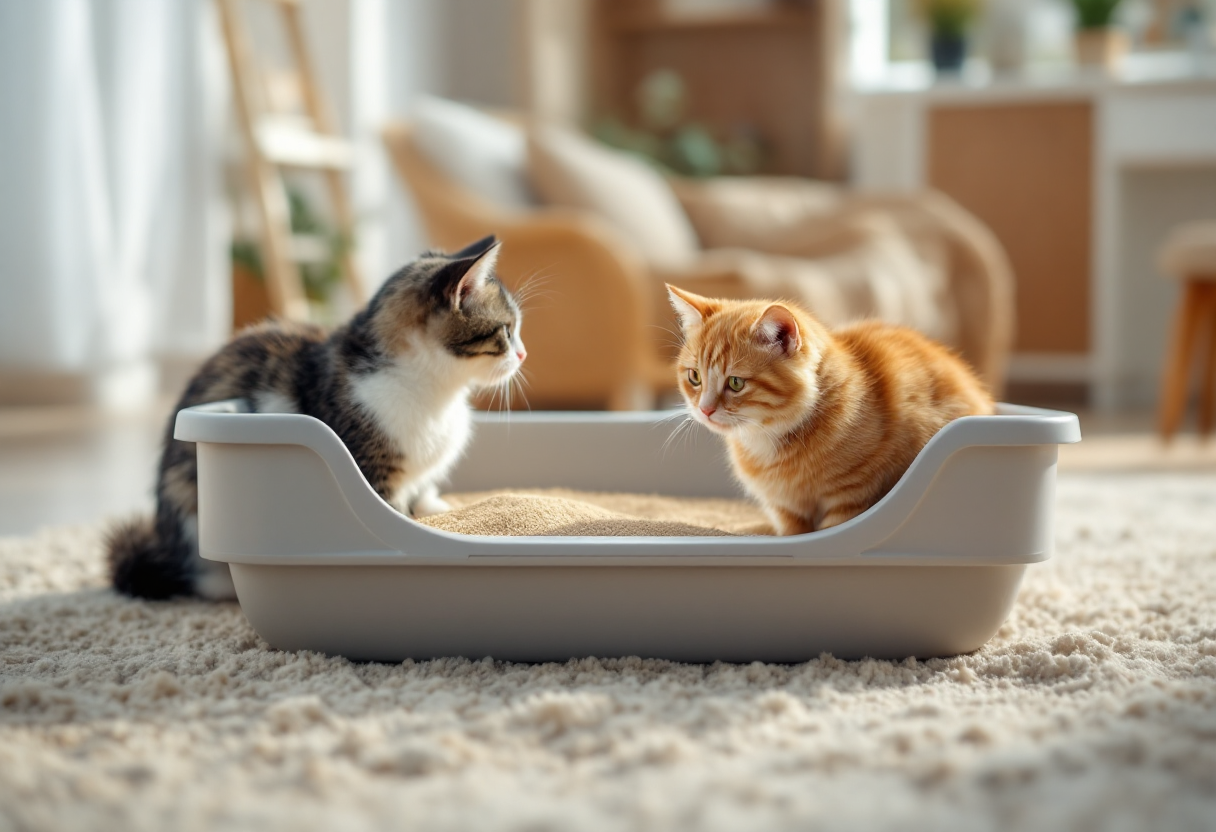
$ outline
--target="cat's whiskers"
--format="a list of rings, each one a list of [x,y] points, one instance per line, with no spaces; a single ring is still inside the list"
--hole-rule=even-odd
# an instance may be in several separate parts
[[[683,417],[688,419],[689,415],[687,408],[676,408],[669,411],[664,415],[659,416],[658,422],[663,423],[671,420]]]
[[[669,337],[658,340],[662,344],[676,348],[677,350],[682,348],[685,342],[682,334],[675,332],[668,326],[657,324],[648,324],[647,329],[657,329],[662,333]]]
[[[661,448],[661,453],[664,454],[672,447],[674,441],[681,436],[687,439],[691,437],[692,433],[689,429],[695,422],[694,418],[685,412],[684,418],[668,435]]]
[[[685,423],[694,420],[686,408],[679,408],[659,417],[656,426],[666,426],[674,420],[679,419],[681,422],[674,427],[673,432],[677,432],[685,427]]]
[[[496,409],[499,395],[499,385],[494,385],[487,389],[489,389],[490,398],[486,405],[487,411],[492,412]]]
[[[686,407],[674,411],[668,415],[661,418],[660,423],[666,424],[675,419],[681,420],[671,431],[662,446],[661,452],[665,453],[673,447],[677,441],[689,442],[697,435],[695,429],[699,422]]]
[[[524,375],[522,369],[513,375],[510,380],[510,384],[516,388],[520,396],[523,400],[526,408],[531,411],[530,403],[527,397],[525,389],[528,381]]]
[[[528,311],[543,307],[536,307],[531,303],[535,298],[550,299],[556,296],[552,291],[541,291],[552,279],[553,275],[546,270],[537,270],[530,274],[521,281],[513,294],[521,310]]]

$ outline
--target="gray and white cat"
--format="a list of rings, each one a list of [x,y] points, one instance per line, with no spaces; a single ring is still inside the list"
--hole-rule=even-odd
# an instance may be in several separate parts
[[[235,597],[227,565],[204,560],[197,553],[197,469],[195,445],[172,438],[176,411],[198,404],[233,398],[246,398],[257,412],[291,412],[312,415],[329,425],[345,443],[372,488],[403,513],[422,516],[449,510],[436,489],[461,454],[470,436],[471,416],[467,398],[473,389],[509,384],[527,355],[520,336],[520,306],[494,275],[499,243],[489,236],[454,254],[426,253],[391,277],[359,313],[332,333],[310,324],[272,323],[242,332],[208,361],[193,378],[169,420],[159,471],[156,515],[115,526],[107,540],[111,580],[118,591],[151,599],[193,594],[214,600]]]

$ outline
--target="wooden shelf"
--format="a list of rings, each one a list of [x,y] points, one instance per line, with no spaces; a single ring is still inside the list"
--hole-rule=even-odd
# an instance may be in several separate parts
[[[623,34],[651,34],[667,32],[744,29],[779,29],[812,26],[814,19],[805,7],[775,7],[770,9],[704,13],[672,13],[659,10],[641,11],[629,11],[612,15],[609,24],[614,31]]]
[[[764,144],[763,173],[809,176],[827,180],[843,178],[846,156],[841,115],[837,108],[840,37],[845,0],[772,0],[765,4],[703,11],[663,0],[529,0],[523,55],[527,56],[525,95],[530,110],[550,118],[591,124],[606,117],[634,127],[643,123],[638,94],[644,83],[658,70],[677,74],[684,83],[683,122],[701,125],[721,140],[747,130]]]

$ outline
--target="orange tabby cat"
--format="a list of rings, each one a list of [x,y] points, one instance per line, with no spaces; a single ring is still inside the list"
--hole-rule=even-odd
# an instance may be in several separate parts
[[[748,491],[759,501],[780,535],[798,534],[833,527],[867,510],[892,488],[924,445],[944,424],[960,416],[994,413],[993,399],[967,365],[944,347],[907,328],[869,321],[830,331],[808,313],[789,303],[708,299],[668,285],[670,299],[680,319],[685,341],[678,361],[679,384],[694,419],[726,438],[734,471]]]

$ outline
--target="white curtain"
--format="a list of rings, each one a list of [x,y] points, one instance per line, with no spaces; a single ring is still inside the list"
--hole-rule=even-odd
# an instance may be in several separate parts
[[[227,109],[227,72],[211,0],[0,0],[0,375],[77,375],[95,381],[100,396],[138,398],[154,391],[158,360],[208,354],[227,337],[231,303],[228,274],[228,219],[222,184],[222,157]]]

